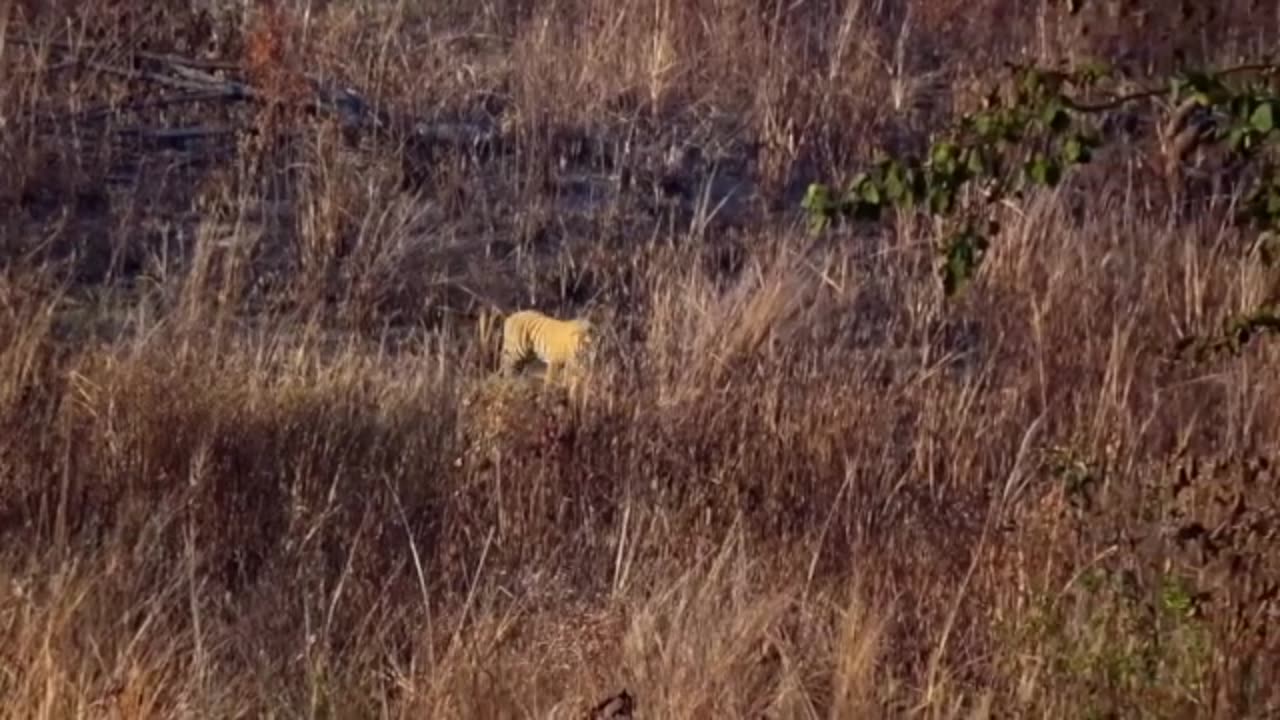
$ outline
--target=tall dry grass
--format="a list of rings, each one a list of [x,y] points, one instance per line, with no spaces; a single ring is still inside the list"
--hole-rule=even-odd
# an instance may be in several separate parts
[[[626,688],[640,717],[1262,717],[1275,703],[1276,439],[1280,430],[1280,369],[1274,342],[1254,342],[1238,356],[1176,361],[1178,339],[1216,331],[1274,291],[1275,276],[1242,251],[1246,240],[1214,210],[1176,214],[1148,196],[1145,175],[1118,171],[1141,150],[1126,149],[1081,182],[1035,197],[1008,218],[972,288],[948,301],[940,293],[924,223],[811,237],[784,207],[805,180],[848,173],[875,146],[920,144],[972,82],[995,80],[998,60],[1095,51],[1069,32],[1078,18],[997,2],[275,4],[297,24],[289,34],[243,28],[220,14],[159,13],[125,2],[5,7],[0,31],[0,118],[9,168],[0,195],[0,717],[583,717],[587,707]],[[305,68],[427,117],[470,120],[496,111],[512,145],[493,159],[464,153],[433,158],[423,183],[406,183],[399,144],[347,143],[325,120],[259,106],[182,104],[156,116],[136,108],[148,83],[120,83],[100,67],[127,64],[126,50],[196,53],[193,28],[200,22],[225,23],[213,52],[270,58],[286,80]],[[581,401],[493,379],[496,313],[528,305],[608,316],[599,365]],[[696,146],[749,187],[750,203],[709,201],[714,179],[702,175],[684,206],[661,188],[579,203],[575,185],[621,169],[606,162],[575,172],[576,145],[564,137],[630,141],[637,174],[674,146]],[[1277,19],[1231,4],[1186,34],[1130,60],[1156,66],[1173,50],[1227,54],[1275,43]],[[111,140],[119,128],[163,122],[232,122],[259,128],[209,153],[143,151]],[[86,109],[113,108],[94,122],[68,120]]]

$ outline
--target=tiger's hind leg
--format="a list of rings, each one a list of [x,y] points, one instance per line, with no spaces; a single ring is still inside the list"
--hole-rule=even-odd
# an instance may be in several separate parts
[[[546,384],[552,384],[560,373],[558,372],[560,369],[560,363],[548,362],[543,375],[543,379]]]
[[[564,373],[566,390],[570,399],[576,403],[585,402],[590,390],[591,380],[589,374],[580,364],[574,363],[567,366]]]

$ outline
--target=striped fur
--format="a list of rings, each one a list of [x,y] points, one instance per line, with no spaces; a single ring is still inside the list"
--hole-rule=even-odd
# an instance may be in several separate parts
[[[546,380],[550,381],[557,370],[566,367],[576,370],[583,360],[582,356],[591,344],[592,324],[586,319],[561,320],[555,319],[535,310],[524,310],[512,314],[505,319],[503,327],[503,341],[501,357],[501,373],[508,376],[516,372],[527,362],[535,358],[547,364]]]

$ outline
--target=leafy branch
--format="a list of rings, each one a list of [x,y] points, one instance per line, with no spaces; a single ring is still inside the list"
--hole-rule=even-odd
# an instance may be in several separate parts
[[[1279,70],[1272,64],[1243,65],[1214,72],[1187,72],[1171,77],[1168,89],[1148,89],[1092,103],[1076,99],[1112,76],[1109,67],[1093,63],[1069,72],[1014,65],[1015,84],[1010,98],[992,90],[980,110],[965,115],[931,144],[925,158],[878,156],[869,169],[854,176],[843,188],[812,183],[802,203],[816,232],[838,221],[880,221],[887,210],[923,213],[934,219],[940,231],[935,246],[941,283],[948,297],[959,291],[977,271],[999,227],[988,210],[993,203],[1019,199],[1035,187],[1057,187],[1074,167],[1090,162],[1104,142],[1090,118],[1131,103],[1168,95],[1172,109],[1160,130],[1168,177],[1177,179],[1184,158],[1201,146],[1219,145],[1239,164],[1255,162],[1262,167],[1246,196],[1239,219],[1271,235],[1280,235],[1280,172],[1265,151],[1280,139],[1280,100],[1265,79]],[[1261,76],[1239,86],[1228,83],[1230,78],[1246,74]]]
[[[1101,139],[1082,113],[1072,113],[1072,103],[1062,92],[1069,83],[1093,83],[1100,71],[1092,67],[1073,75],[1022,68],[1012,98],[1006,101],[997,90],[987,96],[983,109],[966,115],[932,144],[925,159],[879,157],[869,171],[857,174],[841,191],[819,183],[810,185],[803,204],[816,231],[838,220],[880,220],[886,209],[920,210],[938,220],[943,230],[935,249],[940,257],[939,272],[946,294],[953,295],[975,274],[999,225],[983,209],[990,204],[1023,195],[1031,186],[1056,187],[1071,167],[1089,162]]]

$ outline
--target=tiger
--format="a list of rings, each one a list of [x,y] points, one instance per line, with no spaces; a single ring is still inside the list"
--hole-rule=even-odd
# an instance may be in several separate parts
[[[509,376],[520,370],[528,361],[535,358],[546,364],[547,370],[544,379],[549,383],[561,368],[576,372],[580,370],[593,344],[594,327],[590,320],[583,318],[561,320],[550,317],[536,310],[521,310],[510,315],[504,320],[500,370],[502,375]]]

